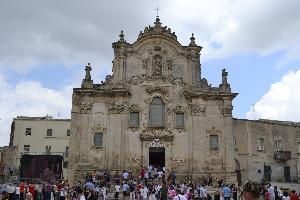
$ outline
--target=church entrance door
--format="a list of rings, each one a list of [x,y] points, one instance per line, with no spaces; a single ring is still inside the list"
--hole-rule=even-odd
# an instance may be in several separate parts
[[[165,167],[165,148],[163,147],[149,147],[149,165],[154,165],[160,167]]]

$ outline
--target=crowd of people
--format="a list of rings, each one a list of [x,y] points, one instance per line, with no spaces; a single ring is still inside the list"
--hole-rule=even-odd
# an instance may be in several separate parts
[[[234,184],[228,185],[221,179],[214,178],[209,174],[205,174],[199,184],[192,181],[185,181],[179,182],[174,171],[166,175],[165,169],[153,166],[149,166],[141,169],[138,177],[133,177],[132,173],[125,170],[121,173],[112,175],[108,172],[104,171],[100,172],[96,171],[87,174],[85,178],[79,181],[76,186],[71,188],[67,181],[59,181],[51,183],[47,183],[37,184],[32,182],[28,184],[22,181],[16,186],[8,185],[6,189],[2,194],[0,200],[102,200],[112,198],[116,200],[122,199],[137,200],[189,200],[193,199],[210,200],[239,200],[237,199],[253,200],[261,198],[265,200],[299,200],[296,190],[289,192],[270,185],[262,185],[252,181],[246,182],[243,187],[239,187]]]

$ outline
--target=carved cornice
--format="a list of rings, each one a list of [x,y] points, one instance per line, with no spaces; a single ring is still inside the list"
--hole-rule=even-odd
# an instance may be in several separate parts
[[[90,114],[92,110],[93,104],[94,103],[86,102],[82,102],[80,105],[80,113],[85,114]]]
[[[124,111],[126,106],[127,106],[127,103],[125,102],[107,102],[106,104],[107,108],[109,111],[110,112],[113,114],[120,114]]]
[[[171,130],[169,130],[158,128],[149,128],[142,130],[142,132],[140,134],[140,139],[144,141],[155,140],[153,139],[158,139],[166,141],[172,141],[174,139],[174,135]]]
[[[206,109],[206,105],[202,104],[190,104],[189,106],[191,113],[191,115],[200,116],[201,116],[205,115]]]

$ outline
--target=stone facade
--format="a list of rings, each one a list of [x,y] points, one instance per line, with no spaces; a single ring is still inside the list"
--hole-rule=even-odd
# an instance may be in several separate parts
[[[243,182],[250,178],[258,181],[264,180],[268,182],[298,182],[300,169],[299,170],[300,162],[300,123],[269,120],[251,120],[233,119],[233,129],[236,170],[241,173],[241,178]]]
[[[5,147],[0,147],[0,183],[2,183],[10,181],[10,180],[14,178],[12,177],[18,173],[18,169],[16,165],[16,147],[10,146],[3,146]]]
[[[232,101],[238,93],[232,93],[227,78],[228,74],[224,69],[220,75],[222,82],[218,87],[212,87],[205,78],[201,78],[200,52],[202,48],[195,43],[195,39],[192,34],[189,46],[182,46],[177,40],[175,33],[169,28],[161,26],[160,18],[157,18],[153,26],[146,27],[139,35],[137,40],[132,44],[126,43],[123,32],[121,32],[119,41],[112,44],[114,51],[113,74],[108,76],[101,84],[94,84],[92,79],[90,63],[86,67],[86,75],[82,82],[81,88],[74,88],[72,100],[71,129],[72,136],[70,142],[69,179],[72,183],[87,171],[96,170],[121,170],[126,169],[132,172],[139,170],[141,165],[149,165],[150,148],[164,148],[164,163],[167,170],[176,170],[179,177],[192,178],[199,178],[206,172],[225,179],[229,182],[236,182],[233,140],[233,134]],[[163,101],[162,126],[151,126],[150,108],[155,98]],[[138,113],[138,126],[131,126],[130,118],[132,112]],[[176,118],[178,113],[183,114],[184,124],[179,128],[176,124]],[[95,137],[101,135],[101,145],[95,145]],[[217,147],[211,148],[211,140],[213,136]]]

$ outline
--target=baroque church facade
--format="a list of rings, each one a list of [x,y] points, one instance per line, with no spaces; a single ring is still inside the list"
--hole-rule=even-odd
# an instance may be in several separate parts
[[[178,177],[193,179],[197,179],[210,172],[214,177],[221,177],[227,182],[236,182],[249,177],[245,173],[253,168],[262,168],[264,172],[264,166],[250,164],[255,160],[256,142],[257,138],[251,138],[257,129],[245,128],[255,123],[264,126],[270,122],[256,122],[248,120],[237,120],[232,118],[232,101],[238,94],[231,91],[230,85],[227,80],[228,74],[224,68],[220,74],[221,84],[217,87],[211,86],[206,79],[201,76],[200,54],[202,47],[197,45],[192,34],[189,45],[184,46],[179,43],[175,34],[171,29],[161,25],[160,19],[156,18],[153,26],[146,27],[133,44],[127,43],[122,32],[118,41],[112,44],[114,54],[112,75],[108,75],[105,80],[98,84],[93,83],[90,63],[85,68],[85,77],[82,82],[81,88],[74,88],[72,100],[71,129],[69,164],[69,179],[72,184],[87,172],[98,170],[120,171],[127,170],[135,174],[140,170],[142,166],[155,165],[165,167],[167,172],[176,171]],[[272,136],[272,132],[262,128],[260,133]],[[300,128],[296,125],[292,127],[297,131]],[[249,143],[255,147],[249,150]],[[268,137],[264,136],[265,142]],[[270,153],[271,162],[273,157]]]

